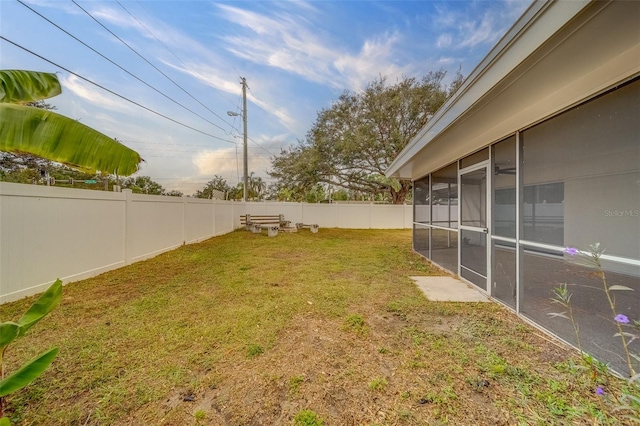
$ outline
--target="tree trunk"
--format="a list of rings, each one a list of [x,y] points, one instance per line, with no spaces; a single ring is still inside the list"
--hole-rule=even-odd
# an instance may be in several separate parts
[[[396,191],[394,188],[390,188],[390,192],[392,200],[392,204],[404,204],[407,195],[411,189],[411,183],[406,183],[402,182],[400,189]]]

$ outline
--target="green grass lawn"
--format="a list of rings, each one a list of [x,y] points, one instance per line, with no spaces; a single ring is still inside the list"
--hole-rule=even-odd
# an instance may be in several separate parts
[[[604,376],[583,373],[576,353],[557,344],[498,304],[437,303],[426,300],[408,276],[443,274],[411,250],[411,231],[321,229],[318,235],[305,231],[271,237],[240,231],[167,252],[152,259],[65,286],[61,305],[4,354],[9,371],[50,346],[60,346],[58,358],[41,378],[8,399],[8,413],[17,425],[101,425],[105,424],[228,425],[390,425],[417,424],[489,425],[504,424],[621,424],[611,399],[593,394],[598,384],[613,395],[623,384]],[[1,320],[16,320],[35,297],[0,306]]]

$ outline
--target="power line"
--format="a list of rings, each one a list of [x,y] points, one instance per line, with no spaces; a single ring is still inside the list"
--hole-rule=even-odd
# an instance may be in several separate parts
[[[213,135],[178,121],[167,116],[128,98],[93,81],[58,64],[48,59],[5,37],[0,34],[0,39],[1,39],[35,56],[85,81],[135,105],[172,122],[197,132],[210,137],[229,143],[235,144],[236,143]]]
[[[163,155],[146,155],[145,153],[144,158],[193,158],[193,155],[189,156],[185,156]],[[219,157],[217,156],[213,158],[216,160],[232,160],[236,158],[234,157]],[[171,151],[153,151],[152,152],[156,153],[169,152],[173,152]],[[252,158],[267,159],[267,157],[255,157],[255,156]],[[179,152],[181,151],[176,151]]]
[[[132,140],[122,140],[122,142],[134,144],[145,144],[159,146],[167,146],[190,147],[212,148],[210,145],[196,144],[169,143],[161,142],[142,141]]]
[[[171,149],[157,149],[142,147],[136,148],[141,151],[145,151],[155,153],[184,153],[199,154],[200,152],[198,151],[186,149],[187,150]],[[235,159],[235,156],[226,156],[214,155],[214,159]],[[260,156],[256,155],[252,155],[252,158],[260,159],[264,159],[266,160],[271,158],[264,155]],[[208,154],[216,154],[215,152],[211,152]]]
[[[273,155],[273,153],[272,153],[265,148],[260,144],[254,140],[249,137],[247,138],[257,146],[266,152],[270,155]],[[250,93],[255,97],[255,93],[254,95],[251,89],[247,84],[246,86]]]
[[[157,146],[165,147],[163,146],[180,147],[188,147],[205,148],[214,149],[210,145],[196,144],[169,143],[163,142],[142,141],[130,140],[122,140],[122,142],[129,144],[139,144]],[[269,156],[253,154],[253,157],[265,158],[269,158],[274,155],[278,154],[267,150],[266,152]],[[188,152],[195,151],[192,149],[188,149],[184,150],[175,150],[177,151]],[[174,151],[172,150],[165,150],[168,151]]]
[[[142,22],[118,0],[116,0],[117,4],[124,10],[137,22],[157,41],[179,61],[183,66],[188,67],[186,63],[171,49],[163,42],[157,38],[155,34]],[[232,100],[225,96],[224,93],[217,89],[216,90],[219,95],[229,102],[229,103],[233,104]],[[142,3],[138,2],[147,12],[150,15],[149,11]]]
[[[117,39],[128,48],[152,67],[175,85],[185,93],[218,118],[222,120],[225,124],[230,125],[225,120],[192,95],[186,90],[166,74],[128,44],[103,24],[89,12],[80,6],[75,0],[70,0],[79,8],[92,19]]]
[[[270,155],[275,155],[275,154],[271,152],[266,148],[255,141],[253,139],[249,138],[248,139],[252,142],[253,142],[256,146],[260,148],[264,151]]]
[[[132,73],[123,67],[81,40],[58,25],[37,11],[27,5],[21,0],[16,0],[22,5],[48,22],[92,51],[100,56],[126,73],[171,101],[209,123],[227,133],[225,129],[197,113],[164,93]]]

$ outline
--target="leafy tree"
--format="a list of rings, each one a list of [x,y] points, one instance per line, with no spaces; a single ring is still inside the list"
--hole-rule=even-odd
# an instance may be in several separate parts
[[[167,192],[163,195],[169,196],[182,197],[184,194],[180,191],[176,190],[172,190]]]
[[[349,199],[349,195],[347,191],[344,189],[340,189],[332,193],[331,198],[332,200],[341,201],[345,201]]]
[[[116,172],[123,177],[136,172],[141,159],[138,153],[110,138],[74,120],[55,113],[48,109],[31,106],[29,104],[38,106],[43,100],[60,94],[62,90],[56,74],[19,70],[0,70],[0,146],[0,151],[16,153],[26,153],[64,164],[70,167],[92,173],[98,170],[110,173]]]
[[[43,100],[36,100],[38,101],[29,102],[25,103],[25,105],[33,107],[51,111],[53,110],[57,110],[57,106],[48,103]]]
[[[79,170],[73,169],[61,164],[53,162],[28,154],[20,154],[0,152],[0,181],[28,184],[46,184],[45,174],[48,174],[51,178],[55,179],[55,186],[80,189],[103,190],[111,190],[117,183],[115,175],[111,175],[98,173],[86,173]],[[85,181],[96,181],[96,183],[88,183]]]
[[[139,176],[137,177],[132,177],[124,179],[121,184],[122,188],[131,189],[133,193],[138,193],[154,195],[164,195],[165,191],[163,187],[158,183],[154,181],[148,176]]]
[[[446,73],[441,70],[426,75],[421,80],[406,77],[391,85],[382,77],[374,81],[361,93],[345,91],[331,107],[320,111],[316,121],[308,133],[305,141],[299,141],[297,146],[283,151],[272,160],[272,170],[268,173],[279,181],[280,186],[303,192],[313,189],[317,183],[324,183],[367,194],[373,199],[383,198],[395,204],[403,203],[411,188],[411,181],[392,179],[384,176],[385,170],[407,144],[428,121],[463,79],[459,72],[450,89],[441,83]]]
[[[232,200],[242,200],[244,195],[244,184],[243,182],[239,182],[235,187],[231,187],[228,192],[227,199]]]
[[[319,162],[318,155],[311,141],[306,142],[298,141],[298,145],[281,151],[280,155],[272,159],[272,170],[268,172],[270,176],[278,179],[274,185],[278,188],[277,193],[282,195],[290,201],[302,201],[307,190],[311,190],[317,183],[323,181],[322,175],[320,170],[314,166]]]
[[[260,200],[266,191],[266,184],[261,177],[255,176],[252,171],[248,177],[248,192],[247,197],[252,200]]]
[[[305,201],[308,203],[318,203],[322,201],[328,199],[326,194],[325,189],[321,184],[317,184],[315,187],[305,193]]]
[[[299,201],[298,198],[292,189],[284,187],[280,188],[273,188],[275,189],[271,192],[275,192],[277,201],[286,202]]]
[[[41,158],[27,154],[0,152],[0,181],[19,183],[35,183],[41,179],[40,170],[48,170],[50,162]]]
[[[214,191],[218,191],[224,194],[228,194],[231,188],[227,182],[223,177],[214,174],[214,178],[208,182],[202,190],[197,190],[194,197],[201,198],[210,199],[214,198]]]

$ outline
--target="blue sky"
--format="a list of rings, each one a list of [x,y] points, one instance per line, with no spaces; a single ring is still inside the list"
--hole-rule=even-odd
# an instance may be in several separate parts
[[[232,186],[242,179],[242,120],[227,116],[227,111],[242,111],[240,76],[248,81],[248,132],[249,170],[268,181],[269,157],[303,139],[322,108],[329,108],[344,90],[359,91],[380,75],[392,82],[404,76],[419,78],[431,71],[447,70],[447,83],[459,68],[466,77],[531,3],[527,0],[481,1],[196,1],[152,1],[20,0],[0,0],[0,35],[50,61],[182,124],[171,122],[102,89],[6,41],[0,40],[0,69],[28,69],[58,73],[64,93],[48,101],[62,113],[119,140],[140,153],[145,160],[138,175],[148,175],[168,189],[176,189],[191,195],[215,175],[222,175]],[[117,67],[36,14],[34,10],[114,62]]]

